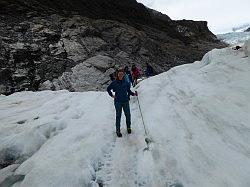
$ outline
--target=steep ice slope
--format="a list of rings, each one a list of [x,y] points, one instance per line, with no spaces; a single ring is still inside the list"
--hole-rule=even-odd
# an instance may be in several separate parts
[[[246,187],[250,186],[249,174],[250,170],[250,83],[250,58],[245,56],[249,53],[249,41],[245,51],[235,51],[229,48],[220,50],[216,49],[206,54],[201,62],[176,67],[167,72],[143,81],[138,86],[139,98],[146,127],[153,141],[149,146],[149,150],[145,150],[146,145],[143,126],[136,98],[131,99],[132,125],[133,133],[128,136],[125,129],[125,121],[122,119],[122,138],[116,138],[114,131],[115,113],[112,100],[107,93],[99,92],[73,93],[66,91],[53,92],[49,91],[39,92],[22,92],[0,97],[0,163],[2,168],[0,172],[0,185],[12,184],[16,187],[21,186],[110,186],[116,187],[123,186],[139,186],[158,187],[165,186],[210,187],[237,186]]]
[[[205,55],[202,61],[193,64],[181,66],[174,68],[168,72],[144,81],[141,84],[139,90],[141,100],[144,106],[143,111],[148,128],[151,135],[157,143],[156,150],[159,151],[162,159],[161,164],[165,164],[168,171],[173,174],[186,186],[250,186],[250,181],[248,175],[250,168],[250,117],[249,113],[250,109],[250,57],[247,58],[243,51],[234,51],[229,48],[221,50],[214,50]],[[248,52],[250,46],[248,40]]]

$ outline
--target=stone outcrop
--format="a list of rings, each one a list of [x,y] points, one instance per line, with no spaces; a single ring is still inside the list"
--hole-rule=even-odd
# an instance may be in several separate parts
[[[250,32],[250,26],[249,28],[244,31],[246,32]]]
[[[156,72],[160,73],[174,66],[192,62],[201,59],[206,52],[214,48],[225,47],[208,29],[207,22],[199,21],[181,20],[177,21],[171,20],[168,16],[147,8],[134,0],[121,1],[105,0],[66,0],[62,1],[56,0],[32,0],[28,1],[0,0],[0,94],[10,94],[14,92],[26,90],[65,89],[72,91],[104,90],[109,82],[109,74],[119,67],[129,66],[133,63],[137,64],[143,69],[147,62],[151,63]]]

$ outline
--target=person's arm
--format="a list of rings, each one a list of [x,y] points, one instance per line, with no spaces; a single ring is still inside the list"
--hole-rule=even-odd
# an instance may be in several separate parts
[[[127,87],[127,91],[129,95],[136,96],[138,96],[137,90],[135,93],[131,91],[130,86],[129,84]]]
[[[113,86],[114,82],[113,82],[107,87],[107,91],[110,96],[114,98],[114,96],[111,91],[113,88]]]

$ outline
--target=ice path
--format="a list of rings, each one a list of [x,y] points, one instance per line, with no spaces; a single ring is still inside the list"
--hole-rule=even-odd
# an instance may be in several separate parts
[[[110,142],[106,151],[104,154],[103,159],[100,159],[96,173],[92,184],[99,184],[96,186],[105,186],[114,187],[123,186],[121,187],[142,186],[148,187],[155,186],[162,186],[181,187],[182,185],[172,178],[170,174],[166,172],[165,166],[161,164],[160,158],[160,154],[156,142],[150,144],[149,150],[144,150],[147,146],[145,140],[145,136],[141,116],[136,98],[131,98],[130,104],[132,117],[132,134],[128,135],[126,131],[125,124],[125,120],[123,115],[122,120],[122,130],[123,138],[118,138],[114,135],[112,142]],[[113,116],[113,120],[115,120],[115,116]]]

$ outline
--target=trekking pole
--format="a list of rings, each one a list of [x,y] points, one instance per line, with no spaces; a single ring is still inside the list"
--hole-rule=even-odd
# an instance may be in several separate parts
[[[142,120],[143,125],[145,134],[147,137],[148,133],[145,125],[144,119],[142,113],[141,106],[140,105],[139,96],[137,96],[137,99],[140,113]]]
[[[146,151],[144,150],[149,150],[149,144],[153,142],[151,138],[149,138],[149,135],[146,127],[142,113],[141,107],[139,99],[139,97],[137,94],[137,98],[140,114],[141,116],[144,129],[145,137],[145,141],[147,145],[147,147],[143,150]]]

